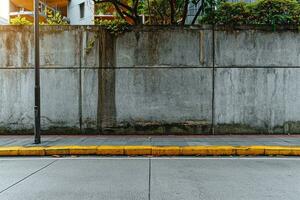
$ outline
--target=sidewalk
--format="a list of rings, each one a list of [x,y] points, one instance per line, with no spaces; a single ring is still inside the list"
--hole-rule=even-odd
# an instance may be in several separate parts
[[[192,156],[199,155],[205,156],[232,155],[277,155],[296,156],[300,155],[300,135],[229,135],[223,136],[219,135],[215,136],[193,135],[189,136],[167,135],[163,136],[143,135],[89,135],[85,136],[79,135],[52,135],[42,136],[42,143],[39,145],[33,145],[33,136],[0,136],[0,155],[5,156],[17,156],[22,155],[29,156],[36,155],[40,156],[47,155],[133,155],[151,155],[156,156],[171,155],[188,155]]]

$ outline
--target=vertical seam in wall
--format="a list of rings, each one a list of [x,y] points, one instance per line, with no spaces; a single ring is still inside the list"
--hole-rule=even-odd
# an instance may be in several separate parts
[[[151,170],[152,165],[151,160],[152,159],[150,156],[149,160],[148,173],[148,200],[151,200],[151,176],[152,168]]]
[[[99,68],[97,72],[98,76],[98,92],[97,109],[97,117],[96,122],[97,126],[97,130],[100,134],[102,131],[102,114],[101,105],[102,99],[101,101],[102,89],[102,80],[103,62],[104,54],[103,49],[106,47],[103,47],[104,43],[103,41],[105,40],[105,35],[102,34],[104,34],[103,31],[100,31],[99,41],[98,45],[99,47],[99,52],[98,56],[99,64]]]
[[[114,81],[113,83],[113,87],[112,87],[114,91],[113,92],[113,96],[114,94],[113,98],[114,102],[113,103],[113,112],[111,118],[112,116],[112,124],[114,127],[117,123],[117,119],[116,104],[116,84],[117,82],[116,77],[117,79],[116,75],[117,71],[116,72],[117,60],[117,37],[115,36],[113,36],[113,43],[114,47],[113,48],[113,53],[112,51],[113,55],[112,54],[113,58],[113,77]]]
[[[215,133],[215,25],[213,25],[212,28],[212,119],[211,130],[211,134],[214,135]]]
[[[200,59],[199,61],[201,65],[204,65],[205,63],[205,59],[204,54],[205,56],[204,51],[205,51],[204,48],[204,42],[205,44],[204,39],[204,35],[203,30],[200,30],[200,45],[199,43],[200,47]]]
[[[83,52],[85,52],[81,49],[83,49],[83,32],[81,29],[80,34],[80,42],[79,55],[80,53],[79,60],[79,119],[80,131],[82,134],[82,73],[81,75],[82,71],[82,62]]]

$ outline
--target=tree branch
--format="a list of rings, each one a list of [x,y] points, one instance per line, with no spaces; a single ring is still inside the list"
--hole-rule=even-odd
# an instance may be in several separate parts
[[[204,5],[204,0],[202,0],[201,3],[201,4],[198,10],[197,11],[197,12],[194,17],[192,21],[191,25],[194,25],[198,17],[203,9]]]
[[[185,25],[185,23],[187,16],[188,10],[189,0],[185,0],[184,8],[183,13],[181,24],[181,25]]]
[[[124,8],[131,12],[133,12],[133,9],[129,6],[117,0],[94,0],[95,3],[110,3],[115,4]]]
[[[176,14],[175,11],[175,0],[169,0],[171,11],[171,24],[176,24],[175,15]]]
[[[128,17],[131,18],[136,24],[136,20],[135,17],[124,11],[122,13]]]
[[[136,22],[137,24],[141,24],[141,20],[140,20],[138,12],[138,8],[139,0],[135,0],[134,7],[133,7],[135,18],[136,16]]]
[[[112,3],[114,6],[118,14],[125,20],[126,20],[125,15],[134,21],[135,24],[140,24],[141,21],[140,20],[138,14],[138,8],[139,0],[135,0],[133,7],[131,7],[123,3],[119,0],[94,0],[95,3]],[[130,13],[132,14],[129,14]]]
[[[126,19],[121,10],[115,2],[112,2],[112,3],[114,6],[117,12],[121,17],[123,19],[126,21]]]

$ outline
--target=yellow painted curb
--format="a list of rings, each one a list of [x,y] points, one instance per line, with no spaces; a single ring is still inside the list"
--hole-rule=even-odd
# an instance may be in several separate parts
[[[182,147],[178,146],[57,146],[45,147],[40,146],[36,147],[0,147],[0,156],[42,156],[65,155],[105,155],[110,156],[115,155],[124,156],[122,155],[135,156],[149,155],[156,156],[255,156],[262,155],[273,156],[277,155],[288,156],[300,156],[300,147],[288,146],[186,146]]]
[[[221,156],[226,155],[228,156],[232,155],[236,155],[235,147],[229,146],[210,146],[208,147],[207,148],[207,155],[216,156]]]
[[[53,146],[51,147],[45,147],[45,155],[49,156],[56,155],[70,155],[70,147],[73,147],[71,146]]]
[[[242,146],[240,147],[235,147],[236,155],[251,155],[255,156],[260,155],[264,155],[265,153],[265,148],[267,147],[263,146],[248,146],[244,147]]]
[[[162,146],[160,147],[152,147],[152,155],[155,156],[176,156],[180,155],[181,149],[181,147],[175,146]]]
[[[150,146],[125,146],[124,149],[124,154],[127,155],[131,156],[148,155],[152,155],[152,147]]]
[[[292,147],[291,156],[300,156],[300,147],[294,147],[293,149]]]
[[[21,147],[0,147],[0,156],[18,156],[18,152]]]
[[[97,155],[124,155],[124,147],[122,146],[98,146],[97,149]]]
[[[273,147],[269,147],[265,149],[265,155],[271,155],[275,156],[276,155],[293,156],[299,156],[300,154],[300,147],[291,147],[275,146],[271,146]]]
[[[18,155],[23,156],[45,156],[45,148],[43,147],[20,147],[18,150]]]
[[[181,147],[181,155],[186,156],[205,156],[209,153],[207,153],[207,148],[209,147],[203,146],[187,146],[185,147]]]
[[[70,155],[93,155],[97,154],[97,146],[70,146]]]

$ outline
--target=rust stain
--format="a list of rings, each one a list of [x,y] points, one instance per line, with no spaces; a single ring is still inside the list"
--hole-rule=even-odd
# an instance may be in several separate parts
[[[15,48],[16,50],[15,46],[16,38],[16,33],[6,33],[5,43],[6,53],[6,66],[10,66],[14,65],[12,63],[12,58],[14,54]]]
[[[21,68],[24,67],[28,66],[29,64],[29,44],[31,40],[30,39],[30,35],[27,33],[25,33],[21,35],[21,41],[20,43],[22,56],[21,57]]]
[[[205,49],[204,46],[205,45],[204,42],[204,35],[203,31],[200,31],[200,64],[202,64],[203,66],[205,58],[204,49]]]
[[[114,68],[116,65],[116,56],[115,51],[116,53],[115,47],[116,48],[115,36],[112,35],[105,31],[100,31],[99,50],[99,59],[100,69],[98,69],[98,97],[97,120],[97,126],[99,130],[103,130],[103,129],[115,126],[116,120],[116,113],[115,92],[115,70],[109,68]]]

